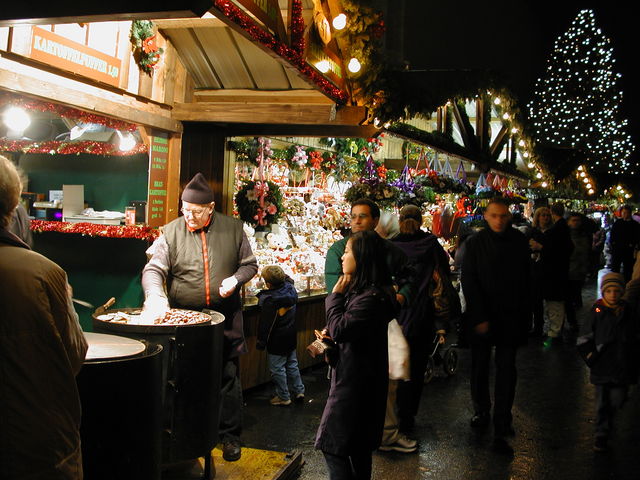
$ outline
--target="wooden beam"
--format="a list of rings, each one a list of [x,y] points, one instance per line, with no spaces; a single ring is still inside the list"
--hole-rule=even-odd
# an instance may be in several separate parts
[[[194,93],[194,101],[199,103],[202,102],[209,102],[218,103],[223,102],[240,103],[263,104],[305,104],[332,105],[334,102],[318,91],[310,89],[282,90],[273,91],[240,89],[211,89],[209,90],[199,90]]]
[[[165,212],[166,217],[164,222],[168,223],[172,220],[178,217],[178,213],[180,188],[180,175],[181,159],[182,137],[182,133],[172,133],[169,138],[169,154],[168,165],[167,194]]]
[[[498,149],[501,149],[504,144],[505,137],[510,129],[505,125],[503,125],[490,147],[490,153],[492,158],[496,158],[499,153]]]
[[[332,105],[311,105],[267,104],[258,105],[248,104],[237,104],[222,102],[199,102],[195,103],[175,103],[173,110],[173,119],[183,121],[251,123],[297,124],[320,125],[360,125],[366,118],[366,107],[354,106],[343,106],[336,108]]]
[[[137,20],[163,18],[201,17],[211,6],[211,0],[171,0],[160,2],[153,0],[139,0],[134,2],[126,0],[115,0],[107,2],[82,2],[63,0],[58,2],[4,2],[0,14],[0,26],[9,26],[22,23],[35,24],[86,23],[104,21]]]
[[[194,28],[192,29],[205,28],[225,28],[228,26],[219,19],[213,16],[206,18],[187,18],[165,19],[161,19],[153,20],[154,24],[161,30],[177,29]]]
[[[315,125],[293,124],[275,124],[271,123],[267,124],[228,123],[224,124],[208,122],[190,122],[184,127],[189,131],[202,131],[206,133],[219,129],[223,129],[225,137],[242,136],[252,136],[307,137],[350,137],[369,138],[381,133],[381,130],[371,125]],[[189,149],[188,144],[185,149]]]
[[[487,145],[487,141],[485,133],[485,123],[487,120],[484,115],[484,101],[480,96],[476,100],[476,136],[478,139],[478,143],[480,147],[480,150],[485,150]]]
[[[104,89],[76,80],[66,77],[0,56],[0,89],[38,97],[91,112],[104,115],[136,124],[145,125],[166,131],[175,132],[182,132],[182,126],[179,121],[171,118],[170,106],[164,106],[154,102],[143,102],[128,94]]]
[[[466,117],[466,113],[462,113],[456,101],[451,102],[453,112],[465,147],[471,150],[473,150],[475,146],[472,137],[473,133],[469,132],[468,123],[468,117]]]

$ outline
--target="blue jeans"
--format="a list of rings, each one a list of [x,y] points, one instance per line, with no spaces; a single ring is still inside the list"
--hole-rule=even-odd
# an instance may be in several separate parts
[[[622,407],[626,401],[628,393],[628,385],[598,384],[596,387],[596,412],[595,437],[608,437],[612,427],[612,422],[615,415]]]
[[[290,396],[287,381],[291,384],[292,390],[295,395],[300,394],[304,394],[305,388],[302,382],[297,361],[296,350],[294,350],[286,356],[282,355],[277,355],[268,353],[268,363],[272,379],[274,383],[276,395],[284,400],[289,400]]]

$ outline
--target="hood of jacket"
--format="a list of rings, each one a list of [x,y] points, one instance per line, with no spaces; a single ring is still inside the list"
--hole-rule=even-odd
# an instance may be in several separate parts
[[[296,304],[298,296],[293,281],[290,277],[286,277],[285,281],[282,285],[275,288],[262,290],[263,291],[258,292],[257,296],[259,300],[259,305],[262,306],[265,300],[268,298],[279,308],[292,306]]]

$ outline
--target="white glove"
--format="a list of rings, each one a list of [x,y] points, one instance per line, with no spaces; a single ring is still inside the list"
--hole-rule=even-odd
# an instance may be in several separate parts
[[[219,293],[222,298],[226,298],[233,294],[234,290],[238,283],[238,281],[233,275],[223,280],[219,289]]]
[[[157,321],[163,318],[170,308],[167,298],[159,295],[151,295],[145,299],[140,317],[140,322],[144,324],[153,324]]]

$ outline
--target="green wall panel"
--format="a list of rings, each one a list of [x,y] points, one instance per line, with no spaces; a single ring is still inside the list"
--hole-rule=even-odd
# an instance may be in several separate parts
[[[124,211],[125,206],[134,201],[147,199],[148,177],[148,155],[144,154],[129,156],[103,156],[86,154],[70,155],[29,154],[20,156],[19,165],[29,177],[28,192],[44,193],[47,201],[49,190],[62,190],[63,184],[84,185],[84,198],[88,206],[97,210]]]

